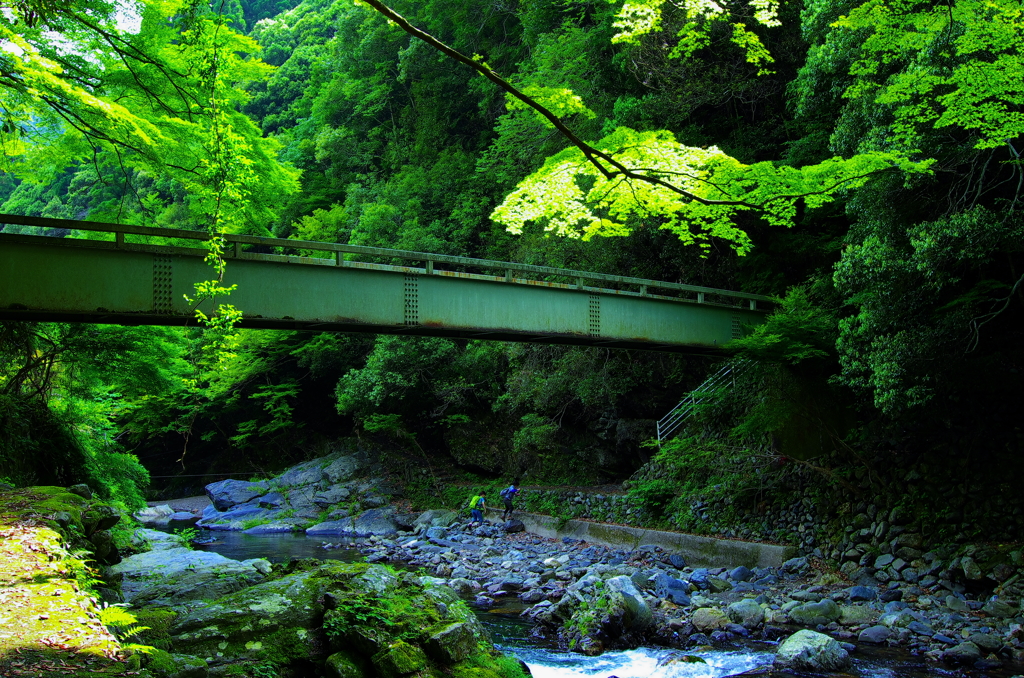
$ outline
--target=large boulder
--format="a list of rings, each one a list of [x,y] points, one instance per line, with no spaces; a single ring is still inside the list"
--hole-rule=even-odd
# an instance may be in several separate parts
[[[612,603],[622,609],[621,623],[626,633],[642,631],[649,626],[653,618],[653,614],[642,595],[636,588],[629,576],[621,575],[609,579],[605,582],[609,597]]]
[[[834,639],[824,634],[805,629],[797,632],[781,643],[777,649],[775,662],[778,666],[800,670],[815,671],[838,671],[849,667],[851,662],[848,652]]]
[[[134,555],[111,567],[111,573],[122,575],[122,591],[125,601],[137,606],[148,605],[177,605],[186,601],[216,598],[263,581],[270,565],[263,559],[239,562],[211,552],[193,550],[164,542],[159,549]]]
[[[364,512],[357,517],[319,523],[306,529],[306,534],[317,536],[355,536],[359,537],[380,536],[391,536],[397,534],[398,528],[395,517],[395,510],[392,506],[379,509],[371,509]]]
[[[207,485],[205,489],[207,494],[217,511],[225,511],[237,505],[246,503],[267,493],[269,488],[266,481],[245,481],[229,479]]]
[[[729,617],[719,609],[704,607],[694,611],[689,620],[700,633],[707,633],[724,628],[730,623]]]
[[[138,511],[133,514],[136,520],[143,524],[148,524],[165,525],[170,522],[172,515],[176,512],[168,505],[159,505],[157,506],[147,507]]]
[[[765,617],[763,608],[756,602],[752,599],[744,599],[728,606],[727,613],[730,619],[734,622],[740,624],[749,630],[757,627],[763,623]]]
[[[408,574],[400,574],[383,566],[332,562],[315,564],[305,561],[286,566],[279,577],[221,598],[178,616],[170,625],[168,642],[174,650],[207,659],[215,675],[251,675],[243,667],[272,664],[288,676],[287,667],[309,666],[312,662],[325,664],[330,675],[346,678],[362,678],[370,666],[378,676],[439,675],[497,677],[501,659],[473,614],[451,589]]]
[[[439,527],[447,527],[459,520],[459,514],[454,511],[446,509],[432,509],[423,512],[414,522],[414,527],[418,528]]]
[[[825,599],[818,602],[811,602],[796,606],[787,613],[795,623],[806,626],[824,625],[839,619],[842,614],[837,604],[832,599]]]

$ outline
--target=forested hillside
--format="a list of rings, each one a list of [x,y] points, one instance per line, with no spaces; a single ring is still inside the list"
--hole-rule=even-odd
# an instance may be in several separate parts
[[[714,359],[637,351],[408,337],[244,330],[214,318],[187,329],[4,323],[0,327],[0,475],[17,484],[91,480],[130,503],[141,499],[148,468],[158,489],[178,474],[269,473],[353,437],[400,460],[407,480],[467,473],[544,485],[619,482],[638,472],[632,490],[653,514],[694,529],[694,499],[713,485],[752,507],[765,499],[763,477],[797,466],[823,481],[937,511],[935,487],[962,486],[961,501],[1022,507],[1009,482],[1021,469],[1023,270],[1024,9],[1017,0],[739,0],[728,2],[641,0],[395,0],[390,7],[457,56],[410,34],[378,4],[344,0],[184,2],[140,0],[127,15],[105,0],[65,8],[45,2],[7,3],[1,16],[2,213],[209,230],[217,280],[218,234],[228,232],[395,248],[556,266],[774,295],[777,312],[719,359],[754,361],[686,423],[681,438],[654,457],[653,423],[720,366]],[[947,518],[957,531],[977,520],[959,509]],[[909,485],[901,474],[912,467],[927,483]],[[35,231],[8,224],[4,233]]]

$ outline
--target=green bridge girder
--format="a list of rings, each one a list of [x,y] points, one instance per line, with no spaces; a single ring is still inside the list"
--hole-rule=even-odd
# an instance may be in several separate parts
[[[244,312],[241,327],[397,334],[597,346],[694,353],[717,352],[723,344],[740,335],[743,325],[762,322],[768,297],[694,286],[586,272],[389,249],[229,235],[226,284],[239,286],[226,300]],[[202,232],[0,215],[0,223],[34,226],[67,235],[67,229],[105,239],[0,233],[0,319],[193,326],[193,312],[184,295],[194,296],[193,284],[213,276],[202,248],[182,246],[182,242],[209,238]],[[410,260],[424,264],[421,268],[350,261],[345,255]],[[318,252],[319,257],[264,253],[284,249]],[[449,268],[499,270],[498,276]],[[206,301],[199,307],[210,313],[212,305]]]

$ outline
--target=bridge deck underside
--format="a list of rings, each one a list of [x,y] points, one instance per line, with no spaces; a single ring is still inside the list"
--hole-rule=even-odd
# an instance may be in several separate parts
[[[351,264],[337,267],[331,260],[244,254],[229,262],[225,284],[238,284],[237,291],[220,301],[230,302],[244,313],[242,327],[401,334],[613,347],[682,352],[714,352],[738,334],[742,325],[762,322],[763,312],[569,285],[402,267]],[[194,296],[193,283],[212,277],[200,250],[116,245],[110,242],[0,235],[0,318],[128,324],[188,325],[196,323],[185,295]],[[211,312],[209,301],[199,308]]]

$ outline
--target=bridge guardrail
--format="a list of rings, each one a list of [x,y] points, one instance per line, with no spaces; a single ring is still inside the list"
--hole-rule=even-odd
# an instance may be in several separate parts
[[[332,253],[335,266],[360,265],[344,258],[345,254],[395,258],[424,263],[423,274],[444,273],[436,268],[437,263],[504,271],[505,282],[526,282],[514,277],[514,273],[522,273],[575,279],[577,288],[584,289],[584,281],[611,283],[638,287],[637,296],[655,296],[649,290],[667,290],[694,295],[691,297],[665,297],[693,303],[746,308],[757,311],[767,311],[767,304],[773,300],[768,296],[672,282],[501,261],[394,249],[259,236],[224,234],[225,241],[231,245],[226,254],[229,258],[250,259],[277,257],[272,255],[242,251],[244,246],[318,251]],[[191,230],[0,214],[0,226],[10,224],[50,229],[73,230],[114,234],[115,247],[131,246],[124,236],[129,235],[206,241],[210,236],[208,232]],[[733,304],[717,302],[707,297],[741,301]],[[306,257],[314,260],[326,258]],[[765,302],[759,308],[758,302]]]

